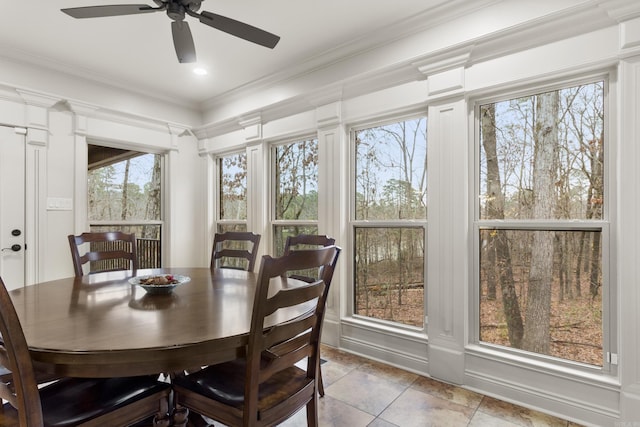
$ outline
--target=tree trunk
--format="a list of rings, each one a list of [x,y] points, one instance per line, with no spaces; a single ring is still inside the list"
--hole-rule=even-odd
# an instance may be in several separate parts
[[[489,104],[483,111],[481,125],[482,140],[486,158],[487,168],[487,187],[485,217],[489,219],[502,219],[504,216],[501,183],[499,172],[499,165],[497,160],[496,143],[495,114],[495,108],[494,104]],[[487,290],[487,297],[491,300],[496,300],[496,289],[499,275],[498,266],[496,258],[496,244],[495,233],[490,233],[485,243],[484,248],[480,248],[486,253],[486,261],[484,268]]]
[[[402,229],[398,229],[398,242],[397,247],[398,255],[398,259],[397,263],[398,267],[398,278],[399,276],[398,285],[398,292],[397,299],[398,307],[402,307],[402,293],[403,287],[406,281],[406,278],[404,274],[406,262],[404,258],[402,247],[402,238],[403,236]]]
[[[145,219],[152,220],[160,220],[161,200],[161,155],[154,155],[154,162],[151,183],[150,181],[149,196],[147,202]],[[143,238],[160,239],[156,232],[157,228],[154,226],[144,226],[142,236]]]
[[[523,323],[514,282],[508,238],[505,230],[493,230],[488,236],[487,246],[495,251],[494,264],[488,266],[487,287],[495,296],[496,278],[499,278],[504,312],[507,325],[509,341],[512,347],[520,348],[523,335]],[[486,217],[490,219],[504,219],[504,198],[502,191],[497,155],[495,125],[495,108],[492,103],[484,109],[481,116],[482,136],[482,141],[487,163],[487,176]],[[490,256],[488,261],[492,261]]]
[[[603,196],[603,170],[604,154],[602,140],[603,142],[603,135],[601,138],[593,141],[593,149],[595,152],[595,165],[593,166],[594,174],[594,184],[593,201],[592,205],[593,209],[593,213],[596,218],[602,218]],[[601,241],[601,234],[596,232],[593,237],[593,242],[591,250],[591,262],[590,289],[591,297],[594,298],[598,296],[600,285],[600,261],[601,253],[600,249]]]
[[[125,167],[123,183],[122,190],[122,203],[121,220],[127,220],[128,198],[128,183],[130,164],[130,159],[127,159],[125,163]]]
[[[566,282],[564,272],[565,272],[564,268],[564,264],[565,254],[562,241],[556,235],[555,247],[554,251],[556,251],[559,255],[560,261],[558,267],[559,289],[559,300],[564,302],[565,290]]]
[[[481,250],[487,255],[483,259],[483,272],[484,270],[487,289],[487,300],[495,301],[497,297],[496,286],[499,280],[497,276],[497,260],[495,243],[496,245],[496,239],[491,236],[487,236],[485,247]]]
[[[550,317],[551,295],[553,275],[553,254],[555,231],[538,231],[534,233],[531,251],[531,266],[529,274],[523,343],[523,349],[548,355],[550,347]],[[553,218],[555,207],[556,161],[558,140],[557,119],[559,96],[558,92],[550,92],[537,96],[536,108],[534,164],[533,169],[533,192],[534,196],[533,217],[539,220],[549,219]]]
[[[580,231],[578,239],[578,244],[576,265],[575,272],[575,283],[576,297],[581,297],[581,288],[582,276],[581,274],[582,270],[583,256],[585,241],[588,237],[587,233],[584,231]]]

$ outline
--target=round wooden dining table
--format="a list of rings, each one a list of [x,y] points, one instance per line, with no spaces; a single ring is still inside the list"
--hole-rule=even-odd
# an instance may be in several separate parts
[[[256,282],[256,274],[232,269],[182,268],[112,272],[38,283],[10,292],[33,359],[39,369],[61,376],[90,377],[113,377],[178,372],[234,359],[242,355],[248,340]],[[183,275],[191,278],[166,295],[151,295],[137,285],[128,282],[132,277],[161,274]],[[272,279],[270,287],[292,286],[291,279]],[[273,323],[302,313],[285,312],[274,314]]]

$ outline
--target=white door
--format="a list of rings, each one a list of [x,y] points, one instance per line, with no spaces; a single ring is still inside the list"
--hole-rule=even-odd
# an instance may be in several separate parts
[[[0,276],[9,290],[25,286],[25,232],[24,228],[25,220],[25,138],[23,134],[18,134],[13,127],[0,126]]]

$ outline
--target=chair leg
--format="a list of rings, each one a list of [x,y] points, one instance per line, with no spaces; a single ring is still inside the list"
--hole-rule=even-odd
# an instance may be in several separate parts
[[[156,415],[153,420],[153,427],[170,427],[171,425],[171,421],[170,417],[165,416],[162,418],[158,418]]]
[[[318,386],[318,390],[320,397],[323,397],[325,394],[324,389],[322,375],[321,368],[319,365],[317,376],[318,374],[317,380]]]
[[[318,414],[318,403],[317,396],[315,396],[307,403],[306,407],[307,423],[307,427],[316,427],[319,425]]]
[[[187,427],[189,419],[189,411],[187,408],[176,405],[176,406],[173,412],[173,427]]]
[[[166,399],[162,399],[160,403],[160,407],[158,413],[154,416],[153,421],[153,427],[167,427],[171,426],[171,418],[169,414],[169,401],[167,397]]]

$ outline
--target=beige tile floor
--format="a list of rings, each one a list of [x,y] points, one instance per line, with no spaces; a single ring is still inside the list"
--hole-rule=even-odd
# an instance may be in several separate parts
[[[577,427],[577,424],[460,388],[328,347],[323,346],[321,353],[326,362],[321,365],[325,387],[325,396],[319,399],[319,427],[409,427],[448,426],[491,427],[550,426]],[[306,415],[303,409],[280,426],[293,427],[306,426]]]

